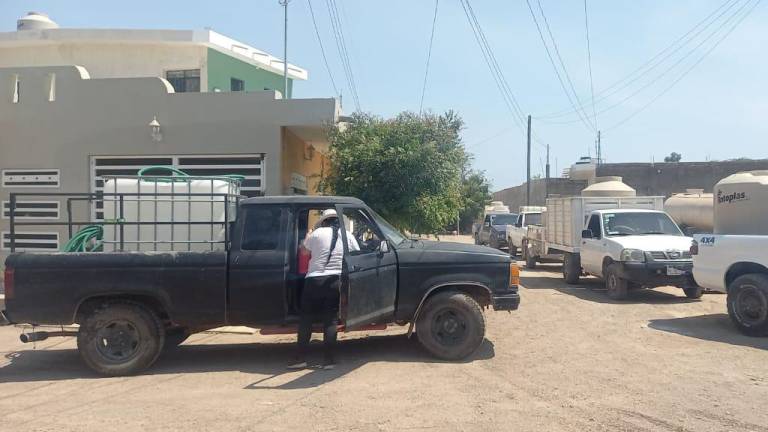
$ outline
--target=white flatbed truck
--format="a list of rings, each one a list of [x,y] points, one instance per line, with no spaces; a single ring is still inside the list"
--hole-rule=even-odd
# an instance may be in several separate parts
[[[597,276],[605,281],[609,297],[619,300],[626,298],[631,289],[671,285],[681,287],[689,298],[699,298],[703,290],[693,284],[691,275],[692,261],[690,253],[691,237],[685,237],[673,220],[663,210],[663,197],[657,196],[640,197],[573,197],[548,199],[542,226],[528,226],[528,236],[524,238],[523,257],[528,268],[535,268],[538,262],[563,262],[563,277],[568,284],[577,284],[583,274]]]

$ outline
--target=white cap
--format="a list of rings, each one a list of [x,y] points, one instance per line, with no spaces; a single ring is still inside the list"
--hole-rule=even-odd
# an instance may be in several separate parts
[[[338,218],[337,212],[333,209],[328,209],[324,210],[322,215],[318,221],[316,222],[315,227],[316,228],[320,227],[324,221],[325,221],[332,218]]]

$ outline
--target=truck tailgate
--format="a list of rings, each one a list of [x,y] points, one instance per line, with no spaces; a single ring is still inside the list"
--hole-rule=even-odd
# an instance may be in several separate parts
[[[8,319],[15,323],[56,324],[70,324],[74,322],[77,309],[81,303],[90,298],[105,296],[121,296],[129,298],[148,298],[162,306],[172,320],[177,323],[216,324],[224,321],[226,302],[226,291],[227,253],[223,251],[205,252],[119,252],[85,253],[13,254],[6,261],[6,267],[13,269],[14,275],[13,297],[7,295],[5,308]]]

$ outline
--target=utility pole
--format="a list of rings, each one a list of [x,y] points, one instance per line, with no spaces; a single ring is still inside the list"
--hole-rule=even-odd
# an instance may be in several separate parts
[[[545,191],[545,197],[548,198],[548,188],[550,180],[550,148],[549,144],[547,144],[546,149],[547,150],[546,155],[546,167],[545,172],[546,176]]]
[[[526,193],[526,205],[530,206],[531,174],[531,117],[532,116],[528,115],[527,120],[527,170]]]
[[[602,162],[601,143],[601,131],[598,130],[597,135],[597,163],[599,166]]]
[[[288,40],[287,42],[288,34],[288,4],[291,0],[279,0],[279,4],[284,7],[284,78],[283,99],[289,99],[288,90],[288,58],[287,54]]]

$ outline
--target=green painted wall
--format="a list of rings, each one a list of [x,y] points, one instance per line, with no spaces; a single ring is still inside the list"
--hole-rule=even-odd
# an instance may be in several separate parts
[[[212,92],[214,88],[218,88],[223,92],[230,92],[231,78],[235,78],[245,81],[245,91],[262,91],[266,88],[273,90],[283,91],[283,76],[256,67],[233,57],[224,54],[214,49],[208,48],[207,53],[207,62],[208,74],[207,91]],[[288,96],[290,99],[292,92],[293,80],[289,78],[288,83]]]

